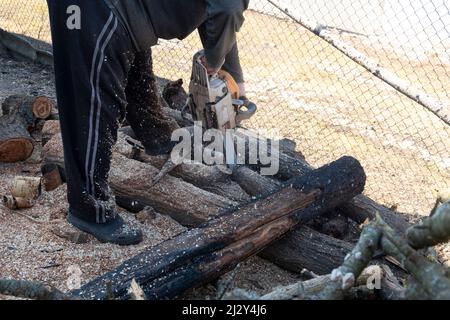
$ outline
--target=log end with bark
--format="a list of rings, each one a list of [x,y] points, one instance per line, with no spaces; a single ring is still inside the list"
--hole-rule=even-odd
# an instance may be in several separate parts
[[[0,162],[11,163],[27,160],[32,154],[34,149],[33,140],[30,133],[39,128],[39,121],[50,116],[54,106],[54,102],[48,98],[43,96],[36,97],[24,95],[14,95],[7,98],[2,104],[2,116],[0,119]]]
[[[13,95],[4,100],[2,105],[2,109],[3,115],[18,115],[22,120],[26,126],[28,130],[32,131],[35,127],[37,120],[41,120],[49,118],[55,105],[55,104],[52,100],[45,96],[39,96],[37,97],[25,95]]]
[[[12,163],[26,160],[30,157],[34,149],[33,141],[30,135],[24,126],[20,118],[15,115],[8,115],[0,118],[0,162],[7,163]]]

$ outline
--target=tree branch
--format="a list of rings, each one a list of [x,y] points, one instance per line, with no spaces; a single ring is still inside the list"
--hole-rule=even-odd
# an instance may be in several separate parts
[[[21,298],[37,300],[74,300],[74,298],[70,296],[65,294],[57,289],[43,284],[27,281],[18,280],[14,280],[0,279],[0,294]]]

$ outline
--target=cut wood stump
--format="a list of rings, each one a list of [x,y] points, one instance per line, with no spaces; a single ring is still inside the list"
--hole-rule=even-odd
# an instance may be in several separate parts
[[[54,106],[54,102],[47,97],[43,96],[36,97],[24,95],[14,95],[9,97],[4,101],[2,105],[2,109],[3,115],[18,115],[22,120],[28,131],[34,130],[37,120],[41,119],[47,119],[51,114]]]
[[[11,188],[11,194],[13,197],[17,197],[29,199],[35,199],[39,197],[42,192],[42,182],[41,178],[37,177],[27,177],[19,176],[14,179]]]
[[[16,115],[7,115],[0,118],[0,162],[8,163],[12,163],[26,160],[30,157],[34,149],[33,141],[29,133],[25,127],[20,117]]]
[[[41,171],[43,176],[43,184],[46,191],[48,192],[52,191],[56,189],[61,185],[63,184],[63,180],[61,176],[60,167],[56,164],[45,164],[41,167]]]

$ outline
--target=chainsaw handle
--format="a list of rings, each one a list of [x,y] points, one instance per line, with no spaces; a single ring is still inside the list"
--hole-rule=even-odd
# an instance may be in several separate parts
[[[250,119],[257,111],[257,107],[256,104],[247,100],[245,104],[243,105],[245,106],[247,110],[243,111],[241,107],[239,108],[238,108],[237,112],[236,121],[239,122]]]

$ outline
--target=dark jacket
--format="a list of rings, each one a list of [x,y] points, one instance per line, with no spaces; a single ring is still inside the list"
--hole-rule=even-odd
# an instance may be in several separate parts
[[[243,81],[242,72],[239,61],[238,50],[236,42],[236,34],[240,29],[244,21],[243,12],[248,8],[249,0],[104,0],[120,19],[129,33],[136,50],[143,51],[156,44],[159,38],[164,39],[184,39],[198,28],[208,62],[214,67],[220,66],[226,57],[225,67],[239,82]]]

